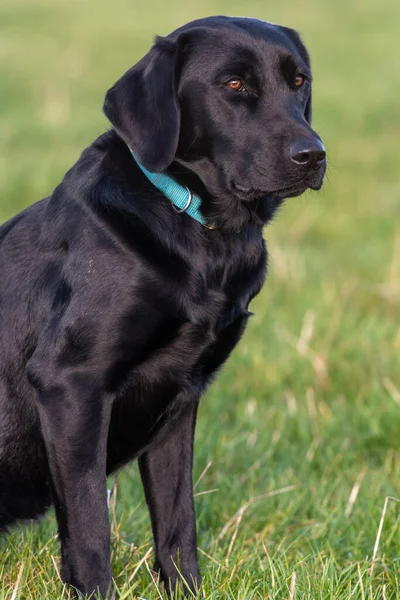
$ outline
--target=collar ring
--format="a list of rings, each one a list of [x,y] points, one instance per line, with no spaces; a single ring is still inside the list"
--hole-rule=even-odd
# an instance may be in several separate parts
[[[192,201],[192,193],[190,189],[185,186],[186,191],[187,189],[188,195],[188,199],[186,204],[182,209],[178,209],[173,203],[173,206],[174,210],[179,214],[183,213],[187,211]]]

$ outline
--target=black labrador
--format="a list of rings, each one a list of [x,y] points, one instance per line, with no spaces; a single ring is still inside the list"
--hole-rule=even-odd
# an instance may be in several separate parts
[[[20,519],[35,519],[54,504],[61,546],[61,578],[86,595],[98,590],[104,597],[111,588],[110,537],[105,476],[137,457],[152,522],[157,570],[170,590],[179,580],[178,569],[193,591],[201,584],[196,555],[196,534],[192,487],[192,451],[197,408],[201,395],[240,339],[249,317],[248,305],[264,283],[267,256],[262,231],[285,198],[321,187],[326,167],[325,149],[311,126],[311,69],[307,52],[296,31],[251,18],[210,17],[189,23],[164,38],[157,38],[153,48],[108,91],[103,108],[113,127],[87,148],[51,196],[31,206],[0,227],[0,530]],[[176,207],[149,179],[139,165],[151,172],[166,172],[180,188],[201,198],[202,223]]]

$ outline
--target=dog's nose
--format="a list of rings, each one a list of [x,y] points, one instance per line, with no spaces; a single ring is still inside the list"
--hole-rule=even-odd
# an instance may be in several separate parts
[[[326,151],[321,141],[317,139],[313,140],[298,140],[291,145],[289,152],[292,161],[297,164],[306,168],[311,168],[316,167],[324,161],[326,157]]]

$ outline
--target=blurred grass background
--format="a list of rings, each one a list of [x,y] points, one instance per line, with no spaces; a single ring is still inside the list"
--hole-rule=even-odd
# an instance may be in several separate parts
[[[0,7],[0,222],[51,192],[82,150],[108,126],[101,110],[104,93],[120,75],[147,51],[155,34],[166,34],[188,20],[212,14],[234,14],[254,16],[298,29],[311,52],[314,74],[314,125],[327,146],[330,167],[323,192],[289,200],[276,221],[265,230],[271,258],[266,288],[251,306],[255,314],[242,341],[216,383],[202,400],[197,431],[195,464],[200,560],[205,579],[202,596],[211,599],[400,599],[400,506],[394,498],[400,498],[400,184],[399,175],[400,99],[399,38],[400,8],[399,0],[302,0],[271,1],[219,0],[157,2],[126,0],[2,0]],[[162,594],[152,580],[149,568],[152,563],[150,526],[135,464],[119,475],[113,510],[113,568],[122,598],[160,598]],[[17,529],[0,542],[0,599],[68,597],[55,572],[59,553],[53,514],[39,524]]]

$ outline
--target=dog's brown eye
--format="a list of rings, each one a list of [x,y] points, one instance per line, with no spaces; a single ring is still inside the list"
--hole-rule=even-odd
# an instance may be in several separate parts
[[[296,76],[295,81],[295,86],[298,88],[302,87],[305,81],[305,77],[304,76],[299,74],[299,75]]]
[[[243,82],[239,79],[235,78],[228,81],[227,86],[232,90],[236,91],[240,91],[244,90]]]

